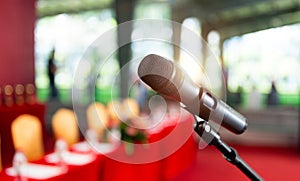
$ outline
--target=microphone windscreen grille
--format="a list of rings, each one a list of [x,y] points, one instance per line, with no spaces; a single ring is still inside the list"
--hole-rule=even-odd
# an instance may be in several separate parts
[[[170,78],[171,78],[173,71],[173,67],[172,62],[160,56],[152,54],[150,54],[145,57],[141,62],[138,68],[138,74],[141,79],[153,89],[155,90],[159,90],[163,88],[168,83]]]

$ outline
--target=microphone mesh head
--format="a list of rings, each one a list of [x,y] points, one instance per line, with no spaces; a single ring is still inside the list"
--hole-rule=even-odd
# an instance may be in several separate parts
[[[173,66],[172,62],[160,56],[154,54],[150,54],[145,57],[144,58],[141,62],[138,68],[138,74],[141,79],[148,85],[153,89],[156,91],[158,91],[162,89],[168,84],[173,72]]]

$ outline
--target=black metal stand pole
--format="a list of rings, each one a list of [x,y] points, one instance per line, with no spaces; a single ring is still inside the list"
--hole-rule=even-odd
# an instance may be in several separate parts
[[[222,152],[227,161],[228,161],[234,165],[238,168],[249,178],[254,181],[261,181],[263,180],[246,162],[240,158],[236,150],[235,150],[222,141],[220,136],[217,131],[216,131],[209,125],[207,121],[201,120],[197,120],[199,119],[195,118],[196,122],[194,129],[200,137],[210,145],[214,145],[218,150]]]

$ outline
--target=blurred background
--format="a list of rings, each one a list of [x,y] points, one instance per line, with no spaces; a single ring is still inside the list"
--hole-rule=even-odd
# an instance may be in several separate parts
[[[220,59],[226,73],[228,94],[242,92],[241,106],[247,106],[247,95],[255,88],[262,96],[261,106],[266,107],[266,95],[271,91],[271,82],[275,81],[278,90],[279,98],[278,104],[282,106],[298,106],[299,78],[296,74],[299,70],[299,46],[300,42],[298,34],[299,28],[297,10],[298,5],[296,1],[275,1],[241,2],[197,1],[175,1],[129,1],[133,8],[131,19],[143,19],[148,18],[174,20],[193,30],[204,38],[209,44],[214,52]],[[56,49],[55,60],[58,68],[55,83],[59,91],[61,101],[70,101],[68,91],[72,86],[72,74],[84,52],[101,34],[117,26],[115,1],[52,1],[42,0],[36,2],[37,12],[34,35],[35,41],[34,47],[35,53],[35,80],[40,100],[47,100],[49,88],[47,69],[47,60],[52,48]],[[117,56],[108,71],[101,74],[104,78],[119,70]],[[99,81],[96,86],[99,91],[106,88],[105,81]],[[101,60],[101,53],[94,52],[92,59]],[[240,101],[228,95],[228,101],[233,103]],[[133,57],[137,51],[146,51],[132,48]],[[172,54],[172,49],[161,49]],[[179,61],[183,61],[184,57],[179,57]],[[139,28],[134,26],[133,32]],[[139,47],[146,49],[149,47]]]
[[[270,1],[266,0],[254,1],[233,1],[229,2],[217,1],[196,0],[182,1],[178,0],[166,1],[112,1],[108,0],[102,1],[93,0],[85,1],[58,1],[38,0],[36,4],[36,20],[34,26],[34,50],[35,82],[37,89],[37,96],[40,101],[48,101],[50,89],[47,71],[47,62],[51,49],[56,48],[55,61],[57,68],[55,83],[58,90],[59,100],[64,104],[71,104],[72,76],[77,65],[87,48],[102,34],[123,22],[136,19],[158,19],[171,20],[181,23],[203,38],[208,44],[210,49],[218,59],[221,68],[214,70],[215,77],[211,86],[215,94],[226,100],[231,105],[239,109],[248,117],[251,123],[248,128],[258,131],[252,134],[270,134],[271,142],[275,144],[296,145],[298,138],[298,119],[300,72],[300,45],[299,2],[294,0],[282,1]],[[110,83],[120,68],[117,53],[110,60],[109,66],[100,72],[100,77],[96,83],[95,96],[96,100],[105,104],[111,100],[121,95],[118,89],[111,95]],[[189,64],[181,50],[161,45],[160,50],[165,54],[171,55],[187,69],[191,76],[196,79],[198,69]],[[210,57],[205,57],[205,50],[199,45],[199,53],[204,71],[210,68]],[[132,46],[130,50],[133,57],[141,52],[147,52],[155,47],[147,46]],[[180,41],[180,35],[186,32],[172,29],[170,40],[175,36],[182,45],[190,42]],[[276,87],[275,103],[268,103],[268,96],[272,89],[272,82]],[[95,49],[95,53],[89,53],[90,59],[101,61],[105,56]],[[138,32],[140,27],[133,26],[132,32]],[[116,42],[107,46],[117,47]],[[226,95],[222,94],[221,88],[226,90]],[[221,81],[225,77],[225,86]],[[91,72],[91,68],[87,66],[87,70]],[[257,142],[255,137],[253,141]]]
[[[127,21],[142,19],[152,19],[171,20],[181,24],[203,38],[208,47],[200,43],[195,45],[199,51],[198,57],[204,74],[208,71],[213,72],[214,76],[210,87],[214,94],[221,98],[248,118],[249,126],[245,134],[234,136],[221,128],[220,132],[228,143],[245,146],[250,146],[284,148],[292,149],[296,152],[300,152],[300,118],[299,114],[300,96],[300,0],[234,0],[228,1],[216,0],[64,0],[14,0],[0,2],[0,18],[3,25],[0,29],[0,58],[0,86],[22,84],[35,84],[37,101],[47,105],[46,116],[46,125],[50,125],[50,117],[60,107],[72,108],[72,97],[73,75],[79,62],[88,48],[92,48],[92,43],[104,33]],[[199,70],[189,63],[189,59],[181,49],[160,44],[156,47],[148,46],[138,46],[133,44],[112,55],[105,69],[101,69],[95,85],[95,100],[105,105],[115,99],[125,98],[123,91],[129,85],[123,85],[111,92],[111,82],[114,81],[114,76],[130,58],[142,54],[146,54],[155,49],[179,62],[192,78],[199,84]],[[169,34],[170,41],[177,42],[181,45],[190,44],[183,38],[186,31],[169,26],[157,33],[164,33]],[[105,55],[96,49],[88,54],[89,58],[94,61],[105,61]],[[137,24],[132,26],[128,36],[129,40],[143,28]],[[49,59],[53,59],[55,70],[52,79],[49,73]],[[115,32],[115,41],[107,45],[112,48],[117,48],[119,37]],[[93,64],[86,64],[86,74],[94,73]],[[90,84],[86,82],[79,85],[88,91]],[[130,83],[130,72],[122,80]],[[211,70],[216,60],[220,68]],[[208,57],[208,51],[212,51],[216,58]]]

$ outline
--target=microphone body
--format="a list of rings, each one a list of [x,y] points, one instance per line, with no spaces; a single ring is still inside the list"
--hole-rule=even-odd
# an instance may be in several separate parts
[[[141,79],[154,90],[166,98],[173,100],[177,102],[181,102],[186,110],[193,114],[198,116],[207,121],[211,120],[215,122],[221,121],[221,125],[229,130],[234,133],[239,134],[243,133],[247,127],[247,122],[246,118],[225,103],[209,92],[204,88],[197,85],[186,75],[179,65],[160,56],[154,54],[150,54],[145,57],[141,62],[138,68],[138,74]]]

